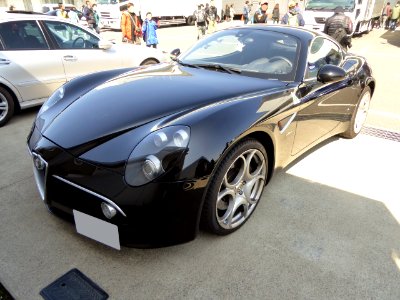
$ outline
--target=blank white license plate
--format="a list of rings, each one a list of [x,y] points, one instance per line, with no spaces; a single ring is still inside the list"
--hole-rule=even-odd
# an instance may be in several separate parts
[[[83,235],[93,239],[99,242],[114,248],[120,250],[120,245],[118,227],[115,225],[94,217],[78,211],[73,209],[73,213],[77,232]]]

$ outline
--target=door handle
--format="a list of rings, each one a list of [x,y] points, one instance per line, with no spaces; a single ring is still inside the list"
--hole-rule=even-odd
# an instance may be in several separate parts
[[[63,57],[65,61],[77,61],[77,57],[72,55],[67,55]]]
[[[0,65],[8,65],[12,62],[10,60],[6,59],[1,59],[0,57]]]

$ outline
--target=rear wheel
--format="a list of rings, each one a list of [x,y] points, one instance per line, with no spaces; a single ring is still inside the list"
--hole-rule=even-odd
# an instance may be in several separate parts
[[[371,89],[367,86],[362,93],[360,97],[360,99],[354,112],[353,113],[351,120],[350,125],[346,132],[345,132],[341,135],[346,138],[350,138],[350,139],[355,137],[360,133],[363,126],[366,120],[370,104],[371,98]]]
[[[14,103],[12,97],[9,92],[5,89],[1,87],[0,88],[0,127],[6,124],[10,119],[14,113]]]
[[[235,146],[222,161],[212,179],[206,197],[202,215],[202,225],[206,230],[219,235],[226,235],[240,228],[249,218],[254,211],[262,194],[266,181],[268,169],[268,158],[264,148],[259,142],[253,139],[247,139]]]

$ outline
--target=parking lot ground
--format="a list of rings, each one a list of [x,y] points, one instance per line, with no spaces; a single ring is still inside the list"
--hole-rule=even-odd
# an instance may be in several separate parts
[[[356,298],[400,299],[400,216],[398,182],[400,143],[362,134],[352,141],[334,137],[284,170],[278,170],[266,189],[256,212],[243,228],[228,237],[217,237],[201,232],[197,239],[189,243],[167,248],[141,250],[122,247],[121,251],[114,250],[77,234],[74,226],[48,213],[39,197],[31,171],[32,165],[25,146],[25,137],[36,111],[32,110],[14,118],[6,128],[1,128],[1,145],[0,162],[3,170],[0,182],[1,219],[0,236],[0,280],[16,299],[40,299],[39,291],[72,268],[77,268],[102,287],[114,299],[218,298],[323,299],[352,299]]]
[[[26,138],[38,109],[30,109],[14,117],[8,125],[0,129],[0,281],[16,299],[40,299],[40,290],[73,268],[77,268],[104,289],[112,299],[355,299],[400,299],[400,195],[399,190],[400,142],[362,134],[352,140],[337,138],[330,139],[283,170],[277,170],[265,190],[256,212],[241,229],[229,236],[219,237],[201,232],[195,241],[172,247],[142,250],[123,247],[120,252],[77,234],[73,225],[50,214],[41,201],[32,174],[32,163],[27,151]],[[378,82],[393,80],[398,74],[389,74],[379,67],[379,57],[367,51],[366,56],[371,54]],[[373,109],[384,113],[389,105],[383,103],[396,85],[393,81],[390,90],[379,90],[379,103]],[[376,119],[384,128],[393,129],[382,115]],[[399,54],[399,48],[390,48],[388,53]],[[397,115],[397,106],[393,103],[392,114]],[[385,33],[376,32],[377,41]],[[361,37],[355,44],[364,42]]]

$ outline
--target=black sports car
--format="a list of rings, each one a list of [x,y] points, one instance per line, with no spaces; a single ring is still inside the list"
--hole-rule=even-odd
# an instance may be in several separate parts
[[[185,53],[177,56],[172,62],[151,66],[102,72],[76,78],[57,90],[40,109],[28,139],[28,145],[33,158],[35,179],[42,199],[51,212],[74,221],[78,232],[116,248],[120,248],[120,244],[139,247],[164,246],[194,240],[200,226],[218,235],[229,234],[242,226],[255,210],[265,185],[271,177],[274,169],[284,166],[320,142],[334,135],[352,138],[359,133],[365,120],[375,84],[370,68],[364,58],[345,52],[333,39],[319,33],[291,27],[258,25],[226,29],[206,37]]]

